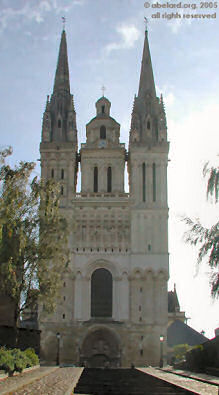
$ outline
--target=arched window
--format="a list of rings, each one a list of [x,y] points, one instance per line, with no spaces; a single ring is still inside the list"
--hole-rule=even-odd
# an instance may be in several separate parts
[[[58,123],[58,128],[61,128],[61,120],[59,118]]]
[[[107,191],[108,193],[112,192],[112,171],[111,167],[108,167],[107,172]]]
[[[106,128],[103,124],[100,128],[100,139],[106,139]]]
[[[107,269],[101,268],[94,271],[91,278],[91,317],[112,317],[112,285],[113,285],[111,273]]]
[[[61,169],[61,179],[64,179],[64,169]]]
[[[150,121],[148,119],[147,124],[147,129],[150,129]]]
[[[93,188],[95,193],[98,192],[98,168],[96,167],[94,167],[94,188]]]
[[[65,187],[61,186],[61,195],[65,194],[64,193],[64,188]]]
[[[105,106],[103,104],[101,107],[102,113],[105,113]]]
[[[144,203],[146,200],[146,166],[144,162],[142,165],[142,199]]]
[[[153,200],[155,203],[156,199],[156,166],[154,162],[152,167],[153,177]]]
[[[54,169],[51,169],[51,178],[54,178]]]

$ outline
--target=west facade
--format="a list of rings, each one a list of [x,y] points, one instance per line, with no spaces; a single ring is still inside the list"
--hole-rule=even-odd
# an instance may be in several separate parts
[[[120,140],[120,125],[110,114],[111,102],[103,95],[96,103],[96,112],[93,119],[86,125],[86,142],[78,149],[76,118],[73,97],[70,92],[66,34],[63,30],[61,40],[53,92],[47,103],[43,118],[42,139],[40,146],[41,160],[41,176],[46,179],[53,178],[61,183],[61,210],[67,218],[73,218],[72,232],[69,237],[71,256],[68,268],[63,270],[63,286],[55,313],[48,316],[42,315],[39,321],[41,331],[41,359],[55,362],[59,350],[61,362],[89,366],[103,366],[158,365],[160,357],[160,335],[166,336],[168,317],[168,225],[167,178],[168,150],[166,116],[162,97],[157,99],[156,94],[147,31],[145,37],[138,94],[134,100],[129,138],[128,151]],[[125,192],[124,185],[125,163],[128,167],[129,193]],[[81,171],[81,193],[76,192],[78,169],[80,165]],[[61,337],[57,344],[57,332]]]

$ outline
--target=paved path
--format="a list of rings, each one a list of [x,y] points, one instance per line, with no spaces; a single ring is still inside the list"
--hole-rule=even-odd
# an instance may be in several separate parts
[[[149,367],[147,368],[139,368],[139,370],[147,373],[164,380],[195,392],[196,394],[207,395],[218,395],[218,389],[217,385],[212,385],[200,382],[197,381],[191,378],[188,378],[174,375],[174,374],[163,371],[155,368]],[[197,377],[201,377],[201,375],[197,374],[196,375]]]
[[[70,395],[78,380],[84,368],[79,368],[67,367],[63,368],[55,367],[41,367],[31,372],[24,373],[18,376],[10,377],[4,380],[0,381],[0,395]],[[139,368],[139,370],[160,378],[164,380],[195,392],[196,394],[207,395],[218,395],[218,387],[206,383],[198,382],[191,378],[187,378],[175,375],[152,367],[146,368]],[[214,377],[188,372],[188,373],[203,379],[207,378],[207,379],[219,384],[219,379]]]
[[[63,368],[53,367],[42,367],[32,372],[24,373],[18,376],[8,378],[0,382],[0,394],[3,395],[44,395],[70,395],[72,392],[72,390],[81,374],[83,368],[79,368],[67,367]]]

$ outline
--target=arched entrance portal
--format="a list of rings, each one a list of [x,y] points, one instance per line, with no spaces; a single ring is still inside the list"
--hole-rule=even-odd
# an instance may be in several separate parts
[[[87,367],[91,368],[98,367],[120,367],[120,356],[119,343],[117,337],[114,332],[106,328],[100,328],[88,334],[84,340],[81,350],[80,359],[80,364]]]

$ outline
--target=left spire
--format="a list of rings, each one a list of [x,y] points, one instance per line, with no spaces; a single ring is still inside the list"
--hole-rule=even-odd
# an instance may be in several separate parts
[[[58,60],[57,65],[55,79],[53,93],[57,93],[61,91],[64,91],[70,93],[69,71],[68,62],[67,48],[66,35],[65,31],[63,28],[61,39],[59,50]]]

